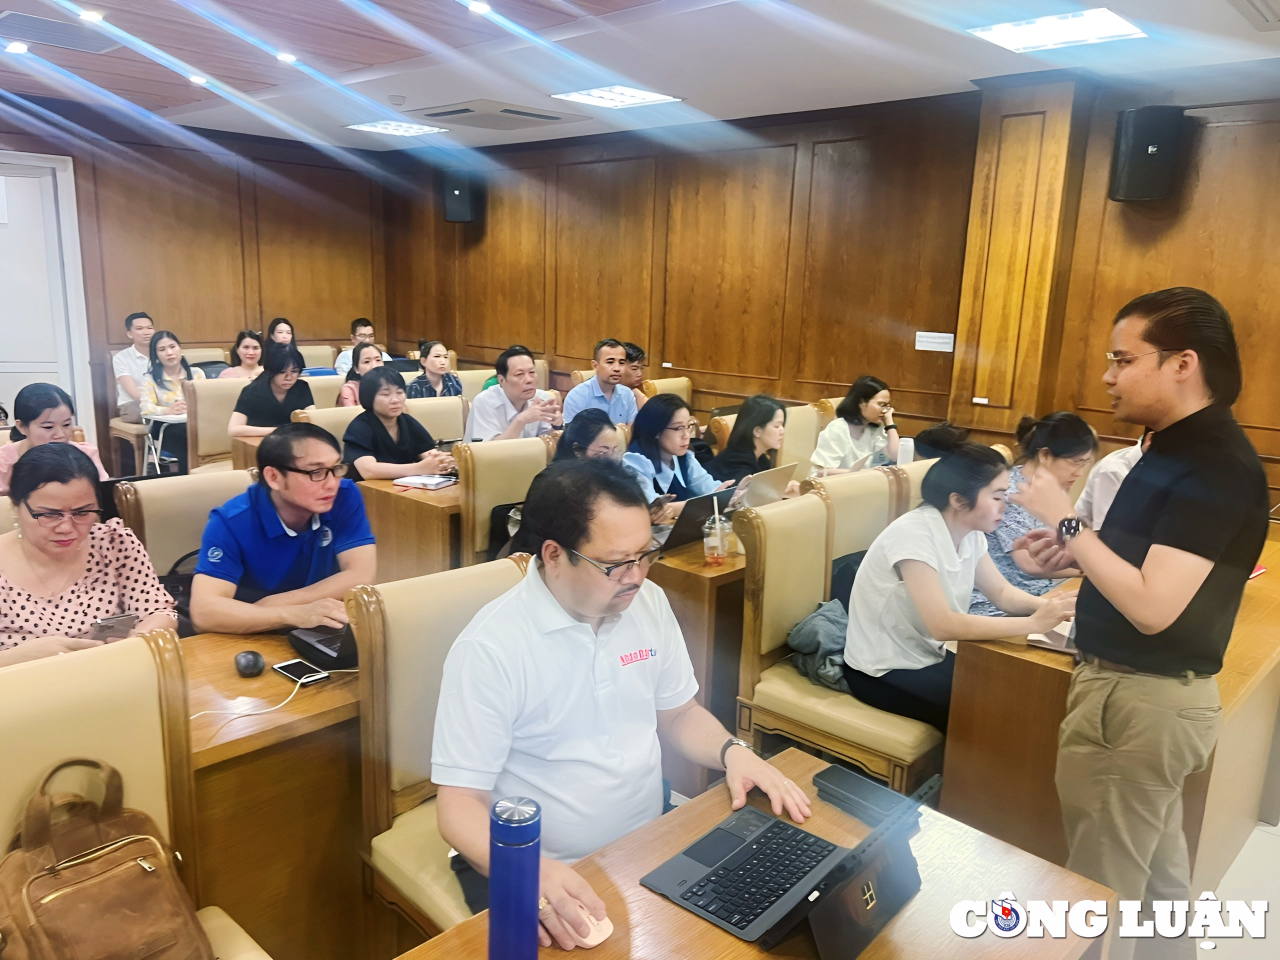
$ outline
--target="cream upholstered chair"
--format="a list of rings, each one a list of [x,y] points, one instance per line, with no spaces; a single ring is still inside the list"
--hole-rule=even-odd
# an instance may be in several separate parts
[[[786,407],[786,430],[783,442],[778,452],[776,462],[780,464],[797,463],[796,475],[802,477],[808,473],[812,454],[815,448],[822,425],[822,416],[817,406],[813,404]]]
[[[737,414],[730,414],[712,418],[709,423],[709,429],[714,438],[717,452],[724,450],[737,418]]]
[[[364,847],[362,851],[373,875],[373,892],[416,924],[425,936],[432,936],[471,916],[448,858],[449,846],[438,833],[434,785],[429,780],[434,723],[445,657],[459,633],[482,607],[519,583],[529,558],[523,554],[496,561],[406,580],[355,588],[345,598],[360,657],[360,725],[362,745]]]
[[[479,369],[457,371],[457,375],[461,383],[463,392],[462,396],[470,404],[482,390],[484,382],[494,375],[492,367]]]
[[[491,510],[497,505],[523,502],[533,478],[544,469],[553,456],[554,444],[539,437],[508,440],[456,444],[452,450],[458,465],[461,506],[461,564],[467,566],[483,562],[488,558]]]
[[[673,393],[679,396],[687,403],[692,403],[692,383],[689,377],[672,378],[642,381],[642,391],[646,397],[651,397],[665,393]]]
[[[595,376],[595,371],[591,369],[586,370],[575,370],[570,372],[571,386],[575,387]]]
[[[319,408],[335,408],[345,377],[333,376],[308,376],[299,378],[306,381],[311,389],[315,406]]]
[[[535,382],[538,389],[546,390],[550,388],[550,374],[549,363],[545,359],[535,358],[534,362],[535,370]]]
[[[1007,445],[1001,444],[993,444],[992,448],[1001,454],[1007,464],[1012,465],[1014,461],[1013,451]]]
[[[296,410],[291,414],[292,422],[309,422],[321,427],[334,436],[342,449],[344,435],[348,426],[354,418],[365,411],[359,406],[345,407],[317,408],[309,410]]]
[[[0,533],[6,533],[16,528],[16,519],[12,502],[8,496],[0,496]]]
[[[925,460],[919,460],[898,469],[905,477],[907,487],[905,495],[899,495],[904,505],[904,511],[914,509],[922,503],[921,488],[923,479],[931,467],[936,463],[936,459],[929,459]]]
[[[228,431],[230,418],[241,392],[251,381],[239,378],[217,378],[204,380],[184,380],[182,386],[188,409],[187,418],[187,430],[189,474],[231,470],[231,443]]]
[[[941,768],[943,736],[929,724],[874,709],[849,695],[811,683],[790,664],[787,637],[793,627],[829,598],[831,571],[830,506],[822,496],[808,495],[736,512],[733,527],[747,549],[743,638],[738,703],[738,735],[761,746],[763,733],[776,733],[828,752],[854,764],[901,792],[909,792]],[[825,550],[814,550],[815,543],[826,543]]]
[[[229,364],[229,352],[226,348],[212,347],[183,348],[183,357],[191,364],[220,361]]]
[[[123,778],[125,806],[144,811],[153,818],[174,850],[182,855],[177,869],[197,906],[202,902],[198,885],[195,790],[190,747],[186,676],[177,637],[172,631],[159,631],[72,654],[16,664],[0,670],[0,729],[22,732],[0,740],[0,825],[9,837],[20,820],[28,798],[54,764],[73,758],[95,759],[114,766]],[[269,956],[221,909],[205,906],[197,914],[219,960],[270,960]],[[75,782],[75,768],[65,772],[68,784]]]
[[[199,549],[210,511],[245,491],[254,482],[248,470],[230,470],[222,472],[158,478],[135,483],[126,481],[115,486],[115,498],[118,510],[125,523],[143,543],[158,574],[166,575],[176,562],[189,553]]]
[[[334,367],[337,354],[336,348],[331,345],[321,344],[310,344],[306,345],[298,345],[297,349],[301,354],[307,367]]]
[[[406,403],[406,412],[419,422],[431,435],[436,441],[461,439],[464,435],[468,404],[462,397],[436,397],[432,398],[409,399]]]
[[[819,432],[829,424],[835,417],[835,412],[844,397],[825,398],[820,400],[815,403],[820,415],[819,420]]]

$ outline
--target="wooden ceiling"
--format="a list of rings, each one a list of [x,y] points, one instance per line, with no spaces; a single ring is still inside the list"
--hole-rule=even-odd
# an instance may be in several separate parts
[[[426,52],[397,39],[337,0],[221,0],[221,7],[235,15],[255,35],[329,75],[422,57]],[[299,80],[299,72],[249,43],[217,27],[172,0],[79,0],[85,9],[100,11],[108,22],[193,66],[203,76],[215,78],[247,93]],[[45,45],[31,44],[31,53],[147,109],[158,110],[210,99],[217,95],[124,46],[100,55]],[[510,36],[505,30],[453,0],[381,0],[380,6],[449,47],[458,48]],[[646,0],[489,0],[494,11],[531,30],[542,30],[589,16],[597,16],[644,5]],[[14,68],[20,58],[0,55],[0,88],[14,93],[87,99],[74,88],[39,74],[36,63],[29,72]],[[47,18],[76,22],[69,12],[40,0],[0,0],[0,11],[9,10]],[[4,36],[4,20],[0,18],[0,37]]]

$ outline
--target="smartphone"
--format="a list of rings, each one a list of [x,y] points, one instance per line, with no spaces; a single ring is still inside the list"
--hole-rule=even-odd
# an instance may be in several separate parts
[[[446,439],[437,441],[435,445],[436,449],[448,452],[455,444],[463,442],[462,438],[457,438],[455,439]]]
[[[101,641],[117,640],[127,638],[140,617],[134,614],[125,614],[117,616],[95,620],[92,626],[89,639]]]
[[[273,669],[289,679],[304,686],[308,686],[330,678],[330,674],[299,658],[295,658],[278,664],[273,665]]]

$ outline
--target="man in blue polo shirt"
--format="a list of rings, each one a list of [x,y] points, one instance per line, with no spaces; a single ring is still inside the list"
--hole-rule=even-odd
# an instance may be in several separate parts
[[[338,442],[327,431],[311,423],[289,423],[265,438],[258,449],[259,483],[210,513],[192,586],[191,617],[200,631],[244,634],[267,632],[296,627],[340,627],[348,622],[341,598],[355,585],[376,581],[376,550],[360,492],[351,480],[341,479],[350,467],[342,461]]]
[[[563,421],[568,424],[583,409],[596,408],[606,412],[615,424],[628,424],[635,420],[638,410],[635,398],[630,388],[621,385],[622,378],[627,369],[626,348],[618,341],[609,337],[596,344],[592,364],[595,376],[573,388],[567,395],[563,404]]]

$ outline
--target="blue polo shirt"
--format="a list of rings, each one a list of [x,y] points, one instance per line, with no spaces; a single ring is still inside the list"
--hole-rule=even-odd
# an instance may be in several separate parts
[[[635,420],[638,410],[632,390],[620,383],[614,385],[612,397],[606,400],[598,379],[594,376],[575,387],[566,395],[563,405],[563,419],[566,424],[570,423],[575,416],[584,409],[595,408],[606,412],[614,424],[630,423]]]
[[[211,512],[204,534],[196,572],[238,585],[235,599],[253,603],[267,595],[289,592],[317,582],[338,572],[338,555],[356,547],[375,543],[359,490],[350,479],[342,479],[331,511],[313,516],[311,526],[300,532],[289,529],[278,515],[267,488],[258,483]]]

